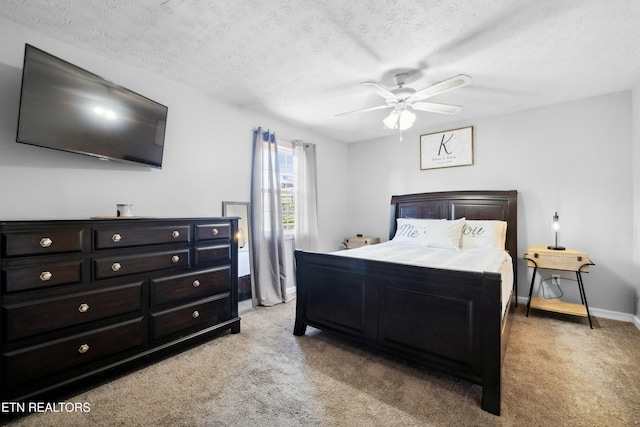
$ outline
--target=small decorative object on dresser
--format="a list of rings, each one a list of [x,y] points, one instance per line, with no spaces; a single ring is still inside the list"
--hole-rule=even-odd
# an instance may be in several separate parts
[[[131,204],[117,204],[117,209],[116,214],[117,212],[117,217],[129,217],[133,216],[133,205]]]
[[[153,355],[164,355],[213,337],[225,331],[240,332],[237,293],[237,218],[194,218],[188,219],[141,219],[133,221],[105,220],[16,221],[0,222],[1,240],[0,282],[1,286],[2,331],[0,347],[2,370],[0,393],[1,400],[26,400],[46,392],[48,396],[57,388],[118,367],[124,367]]]
[[[366,237],[361,234],[357,234],[356,236],[352,236],[345,239],[347,249],[351,249],[360,247],[368,245],[371,245],[380,243],[380,239],[377,237]]]
[[[584,317],[588,318],[590,327],[593,328],[581,273],[586,272],[589,266],[596,265],[590,261],[589,255],[576,250],[568,249],[564,249],[560,251],[554,248],[547,248],[536,246],[529,247],[523,258],[528,261],[528,267],[533,268],[533,271],[528,299],[526,316],[528,317],[530,308]],[[581,300],[581,304],[565,302],[558,299],[532,298],[533,289],[537,271],[539,269],[544,269],[575,272]]]

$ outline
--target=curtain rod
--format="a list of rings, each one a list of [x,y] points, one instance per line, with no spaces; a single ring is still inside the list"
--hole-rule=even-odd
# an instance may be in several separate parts
[[[301,145],[315,145],[315,143],[304,142],[304,140],[300,139],[295,139],[291,140],[278,137],[277,136],[277,141],[280,143],[300,144]],[[252,132],[255,132],[259,130],[262,130],[262,132],[266,132],[261,128],[263,127],[254,127]],[[271,134],[275,134],[275,132],[271,132],[270,130],[265,131]]]

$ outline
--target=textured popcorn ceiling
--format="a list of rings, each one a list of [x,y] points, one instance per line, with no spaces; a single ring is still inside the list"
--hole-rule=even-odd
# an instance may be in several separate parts
[[[362,81],[376,81],[389,88],[394,87],[393,75],[401,71],[409,72],[408,86],[419,89],[461,73],[473,77],[473,85],[435,97],[429,101],[462,105],[464,110],[453,117],[419,111],[414,128],[442,126],[454,121],[472,125],[475,117],[506,113],[630,88],[640,77],[640,0],[325,0],[226,0],[1,0],[0,17],[106,57],[177,80],[249,108],[263,111],[346,142],[375,138],[394,133],[383,129],[381,120],[389,111],[385,110],[335,118],[337,113],[380,105],[383,99],[357,84]]]

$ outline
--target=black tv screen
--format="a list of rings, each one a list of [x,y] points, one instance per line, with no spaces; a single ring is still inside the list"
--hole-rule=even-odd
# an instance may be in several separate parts
[[[25,52],[17,136],[17,142],[93,156],[100,158],[126,161],[158,168],[162,167],[163,152],[167,112],[167,107],[104,79],[94,74],[27,44]]]

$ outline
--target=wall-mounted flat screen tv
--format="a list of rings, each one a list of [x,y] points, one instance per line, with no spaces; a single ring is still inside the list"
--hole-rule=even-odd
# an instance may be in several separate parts
[[[27,44],[25,52],[17,136],[17,142],[98,157],[107,160],[120,160],[158,168],[162,167],[163,153],[167,113],[167,107],[104,79],[90,72]]]

